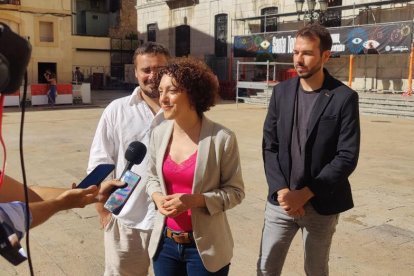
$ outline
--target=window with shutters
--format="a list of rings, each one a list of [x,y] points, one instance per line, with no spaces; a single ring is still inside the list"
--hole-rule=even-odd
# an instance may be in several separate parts
[[[156,42],[156,31],[157,27],[156,23],[152,23],[154,24],[148,24],[147,27],[147,41],[150,42],[150,41],[152,42]]]
[[[278,8],[276,7],[269,7],[261,10],[261,14],[262,16],[265,15],[265,17],[261,19],[261,32],[273,32],[277,31],[277,16],[273,16],[278,13]]]
[[[190,53],[190,26],[186,25],[181,25],[176,27],[175,32],[175,53],[177,57],[188,56]]]
[[[218,57],[227,57],[227,46],[228,24],[228,15],[226,14],[219,14],[215,16],[215,56]]]

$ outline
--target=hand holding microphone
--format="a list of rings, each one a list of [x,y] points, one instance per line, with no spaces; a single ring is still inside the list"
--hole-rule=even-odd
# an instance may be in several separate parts
[[[124,187],[116,188],[114,190],[106,202],[104,208],[116,215],[119,214],[125,204],[137,185],[141,179],[141,177],[131,171],[132,166],[140,164],[144,158],[147,150],[145,145],[139,141],[135,141],[130,144],[127,149],[125,153],[125,159],[128,161],[120,177],[120,180],[126,183]]]

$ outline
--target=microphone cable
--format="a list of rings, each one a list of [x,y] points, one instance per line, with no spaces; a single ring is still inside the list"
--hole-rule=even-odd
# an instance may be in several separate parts
[[[28,188],[25,169],[23,149],[23,133],[25,114],[26,107],[27,87],[27,69],[24,76],[24,84],[23,95],[20,103],[21,107],[21,120],[20,124],[19,145],[19,149],[23,181],[25,198],[26,210],[26,239],[26,250],[30,275],[34,276],[34,274],[31,256],[30,249],[30,234],[29,236],[30,228],[30,216],[29,201]]]

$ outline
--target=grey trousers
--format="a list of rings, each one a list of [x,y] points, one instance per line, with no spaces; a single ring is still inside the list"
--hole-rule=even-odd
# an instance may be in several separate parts
[[[257,275],[270,276],[274,276],[281,275],[282,268],[291,243],[298,230],[301,229],[302,233],[304,251],[304,268],[307,276],[322,276],[329,275],[328,260],[329,262],[329,254],[332,238],[338,222],[339,214],[326,216],[318,214],[309,202],[304,206],[305,210],[304,217],[296,219],[290,216],[280,207],[267,202],[266,207],[259,259],[257,265]]]

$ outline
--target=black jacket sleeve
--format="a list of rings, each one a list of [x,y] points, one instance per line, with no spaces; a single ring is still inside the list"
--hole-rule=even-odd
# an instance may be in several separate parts
[[[278,108],[276,85],[273,89],[272,95],[270,99],[268,111],[264,124],[262,147],[262,151],[264,162],[264,168],[269,190],[269,199],[274,199],[276,198],[271,198],[278,190],[289,187],[288,186],[287,182],[282,172],[279,161],[279,148],[280,144],[278,132],[279,114]]]

